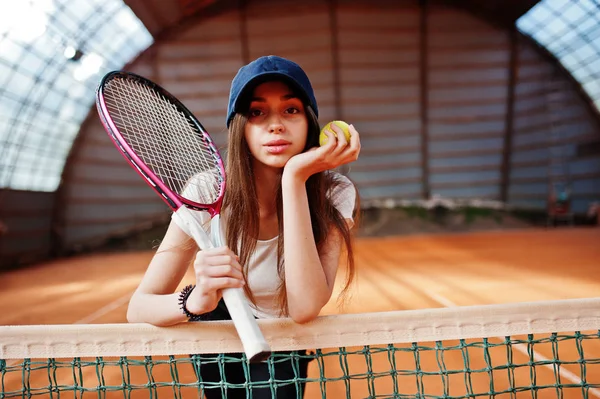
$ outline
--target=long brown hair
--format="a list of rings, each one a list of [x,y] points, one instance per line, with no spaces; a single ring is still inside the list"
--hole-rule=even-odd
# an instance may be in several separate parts
[[[245,138],[245,127],[248,120],[245,114],[237,113],[230,123],[226,167],[227,185],[222,209],[231,217],[226,217],[226,243],[239,257],[243,267],[244,277],[247,282],[249,260],[256,247],[259,234],[259,208],[252,164],[252,156]],[[340,232],[345,244],[347,265],[345,282],[339,299],[343,299],[355,274],[352,239],[350,228],[342,215],[334,205],[329,195],[338,185],[345,184],[328,172],[313,174],[306,182],[306,187],[313,233],[318,252],[320,252],[333,228]],[[285,273],[283,258],[283,215],[281,183],[275,193],[279,231],[278,242],[277,271],[283,283],[278,290],[278,302],[282,316],[288,316],[286,290],[284,277]],[[317,117],[311,107],[305,103],[305,110],[308,121],[308,132],[305,150],[319,145],[318,140],[320,129]],[[254,303],[256,302],[250,288],[246,283],[244,289],[249,299]],[[354,218],[359,208],[357,194]]]

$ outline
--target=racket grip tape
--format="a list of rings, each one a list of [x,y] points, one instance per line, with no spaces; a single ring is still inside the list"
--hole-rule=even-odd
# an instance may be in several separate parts
[[[250,362],[259,362],[268,358],[271,353],[270,347],[266,341],[250,309],[242,289],[238,288],[230,288],[223,290],[223,298],[242,343],[246,355]]]

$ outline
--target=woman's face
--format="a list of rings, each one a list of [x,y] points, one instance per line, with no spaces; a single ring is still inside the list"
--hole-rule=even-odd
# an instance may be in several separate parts
[[[248,115],[248,120],[245,126],[245,138],[255,163],[275,168],[283,168],[290,158],[304,151],[307,139],[308,123],[304,106],[302,102],[285,83],[277,81],[271,81],[258,85],[252,93]]]

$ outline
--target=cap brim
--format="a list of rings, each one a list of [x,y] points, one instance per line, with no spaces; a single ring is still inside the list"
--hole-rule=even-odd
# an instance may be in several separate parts
[[[240,90],[233,107],[234,112],[240,112],[240,106],[249,101],[250,92],[259,85],[267,81],[278,80],[278,79],[291,86],[291,89],[307,104],[311,104],[310,99],[300,84],[295,79],[284,73],[273,71],[268,71],[255,76],[247,82],[245,84]]]

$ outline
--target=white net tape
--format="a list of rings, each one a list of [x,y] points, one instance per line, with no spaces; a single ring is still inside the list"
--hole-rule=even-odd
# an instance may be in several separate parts
[[[290,319],[263,319],[257,320],[273,351],[401,343],[422,342],[490,337],[498,337],[555,332],[600,330],[600,298],[547,301],[459,307],[327,316],[322,316],[311,322],[299,325]],[[93,356],[129,356],[229,352],[241,352],[243,348],[231,320],[214,322],[184,323],[167,328],[141,324],[0,326],[0,359]]]

